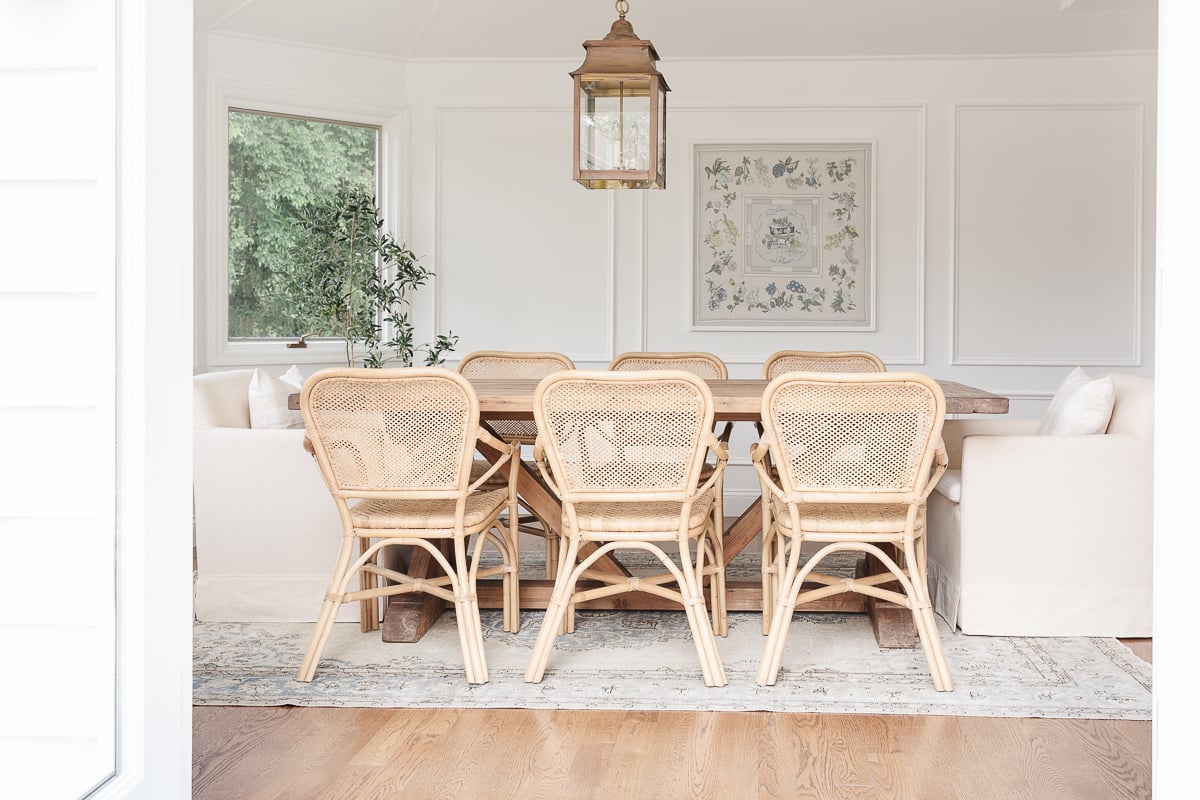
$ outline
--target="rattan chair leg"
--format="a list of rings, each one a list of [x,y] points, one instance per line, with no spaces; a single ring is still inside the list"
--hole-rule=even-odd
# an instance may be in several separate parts
[[[573,537],[568,539],[566,548],[559,560],[559,571],[525,675],[524,680],[530,683],[541,683],[555,639],[563,629],[565,613],[581,570],[564,568],[567,563],[575,563],[579,548],[578,538]]]
[[[932,608],[925,570],[910,569],[907,573],[912,586],[912,596],[910,600],[913,610],[914,621],[930,671],[936,691],[953,691],[953,684],[938,632]],[[922,560],[919,555],[919,546],[910,538],[905,542],[904,551],[909,564],[919,564]]]
[[[326,590],[326,594],[304,658],[296,677],[298,681],[307,682],[311,681],[322,652],[341,604],[340,598],[343,591],[342,587],[352,560],[355,536],[343,535],[342,543]]]
[[[705,685],[712,687],[727,685],[727,681],[716,645],[713,630],[705,609],[702,584],[703,576],[701,572],[703,545],[702,541],[696,541],[697,555],[693,562],[690,543],[685,534],[680,537],[678,545],[683,580],[679,587],[697,653],[700,660]]]
[[[360,601],[360,632],[369,632],[379,629],[379,603],[378,598],[371,597]],[[366,591],[376,588],[381,585],[382,581],[381,577],[365,571],[360,571],[359,576],[360,589]],[[368,537],[359,538],[359,556],[365,554],[373,541]],[[372,558],[370,563],[377,564],[377,558]]]
[[[334,600],[326,599],[323,604],[302,663],[296,675],[296,680],[302,682],[309,682],[313,679],[317,665],[332,628],[336,615],[341,603]]]
[[[452,582],[455,598],[456,619],[468,683],[478,684],[486,683],[488,679],[486,664],[483,653],[482,629],[477,600],[475,598],[475,586],[471,578],[466,551],[465,537],[457,534],[454,540],[455,578]]]
[[[803,578],[799,565],[802,540],[798,538],[788,540],[778,534],[776,561],[780,561],[785,548],[787,552],[786,564],[782,567],[782,574],[777,577],[779,588],[772,616],[772,622],[756,679],[759,685],[774,685],[781,667],[783,652],[793,615],[795,601],[803,584]]]
[[[775,603],[778,597],[779,583],[779,571],[780,566],[777,562],[775,540],[772,528],[772,519],[769,499],[764,487],[761,499],[761,555],[760,566],[762,574],[762,635],[767,636],[770,630]]]

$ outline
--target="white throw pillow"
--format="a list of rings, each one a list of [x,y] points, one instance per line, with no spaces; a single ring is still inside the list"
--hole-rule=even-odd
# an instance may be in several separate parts
[[[288,396],[301,390],[305,379],[297,366],[293,366],[279,378],[275,378],[262,369],[256,368],[250,380],[248,394],[251,429],[282,429],[303,427],[303,420],[300,410],[288,410]]]
[[[1106,431],[1112,412],[1115,393],[1111,376],[1091,380],[1080,367],[1076,367],[1064,380],[1055,394],[1041,421],[1038,431],[1039,435],[1070,436],[1100,434]]]
[[[941,477],[934,489],[952,502],[957,503],[961,502],[962,486],[962,474],[961,470],[953,469],[948,469]]]

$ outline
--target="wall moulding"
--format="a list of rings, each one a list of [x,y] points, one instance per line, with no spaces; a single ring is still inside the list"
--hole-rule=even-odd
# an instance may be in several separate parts
[[[876,147],[876,163],[885,155],[892,136],[864,116],[883,114],[911,117],[910,135],[915,141],[913,149],[904,151],[904,157],[912,166],[914,177],[913,196],[910,203],[914,210],[914,246],[911,252],[914,317],[903,333],[880,327],[878,312],[870,331],[818,332],[822,342],[816,347],[827,349],[865,348],[891,355],[882,356],[891,365],[923,365],[926,361],[925,327],[926,240],[927,154],[927,105],[923,103],[833,104],[675,104],[668,108],[671,115],[717,114],[731,117],[761,112],[777,119],[785,115],[807,114],[854,115],[854,124],[828,119],[818,132],[806,132],[803,138],[815,141],[871,141]],[[780,333],[795,331],[790,325],[776,329],[764,326],[736,330],[738,339],[760,342],[763,356],[745,355],[745,346],[738,347],[742,354],[721,357],[729,364],[761,364],[764,355],[782,348]],[[690,157],[697,144],[767,144],[781,142],[780,136],[700,136],[689,132],[686,144],[673,141],[672,152]],[[649,321],[650,282],[647,265],[641,265],[643,284],[642,332],[646,349],[654,349],[655,337]],[[691,324],[690,291],[682,300],[689,304],[685,315],[696,347],[705,348],[705,336],[714,332],[711,328],[698,328]],[[696,244],[689,244],[686,262],[679,264],[681,285],[690,287]],[[874,206],[882,213],[889,206],[887,188],[876,183]],[[687,197],[692,198],[697,191],[691,163],[685,163],[682,168],[688,171]],[[901,336],[912,345],[910,349],[894,345]],[[869,343],[889,336],[894,338],[885,346]],[[652,212],[648,209],[646,230],[657,228],[649,217]],[[869,341],[849,342],[847,337],[869,337]],[[664,345],[660,349],[681,349],[679,344]],[[678,175],[680,156],[676,154],[674,171]],[[895,154],[892,162],[880,169],[895,169]],[[726,326],[719,333],[733,332],[735,328]],[[838,338],[838,345],[830,342],[830,336]],[[883,285],[877,273],[876,287]]]
[[[434,252],[432,260],[438,279],[433,282],[435,330],[439,333],[446,332],[445,318],[444,276],[456,267],[445,260],[445,240],[447,225],[445,204],[447,200],[445,173],[447,147],[445,133],[450,120],[456,115],[477,114],[497,115],[560,114],[569,121],[572,110],[567,104],[525,105],[469,104],[445,104],[433,106],[435,140],[434,145],[433,206],[434,210]],[[616,330],[617,230],[614,192],[608,192],[605,204],[603,271],[603,291],[604,317],[602,339],[591,352],[579,351],[564,353],[578,364],[608,364],[617,354]],[[569,183],[569,158],[564,179]]]
[[[1145,114],[1143,102],[1115,103],[988,104],[954,104],[954,157],[952,242],[951,364],[957,366],[1087,366],[1142,367],[1145,201]],[[1000,347],[981,350],[977,343],[986,332],[968,327],[990,324],[989,316],[1006,312],[1008,320],[1039,320],[1046,326],[1035,347],[1005,351]],[[1007,134],[1036,128],[1033,114],[1054,115],[1054,122],[1037,128],[1071,136],[1087,130],[1104,132],[1094,140],[1053,143],[1060,149],[1034,154],[1018,165],[1003,158],[1016,159],[1021,145]],[[1102,352],[1071,351],[1065,334],[1092,329],[1098,336],[1112,330],[1113,319],[1124,322],[1123,338],[1111,340]],[[973,176],[977,179],[996,163],[995,171],[1005,176],[1024,173],[1028,182],[1016,187],[1006,179],[986,181],[986,194],[964,183]],[[963,131],[973,115],[993,115],[984,135],[1001,137],[1008,149],[979,138],[980,133]],[[992,245],[1012,235],[1001,232],[1005,226],[1022,231],[1025,250],[1012,238],[1007,258],[999,259]],[[1046,185],[1066,161],[1071,181],[1058,185]],[[989,283],[1004,267],[1010,281],[1003,291]],[[1106,270],[1112,285],[1106,298],[1096,270]],[[1123,153],[1098,151],[1113,141],[1129,145]],[[1005,216],[1019,209],[1026,225],[1010,225]],[[983,154],[964,164],[964,150],[973,145]],[[983,285],[970,298],[964,286],[970,278]],[[1075,285],[1070,296],[1059,290],[1067,274]],[[1084,213],[1063,202],[1064,196],[1077,200]],[[979,221],[995,211],[992,230]],[[1091,255],[1097,240],[1109,246]],[[1129,254],[1124,261],[1110,255],[1117,250]],[[1000,211],[988,204],[1001,197]],[[1126,195],[1109,187],[1121,187],[1124,181]],[[995,323],[989,330],[1009,329]],[[1115,207],[1123,213],[1106,216]]]

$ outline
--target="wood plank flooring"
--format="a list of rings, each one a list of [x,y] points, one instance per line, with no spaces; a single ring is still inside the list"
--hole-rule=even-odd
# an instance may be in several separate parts
[[[193,797],[211,800],[429,798],[598,798],[919,798],[925,800],[972,798],[1150,798],[1150,722],[794,714],[755,712],[646,712],[513,710],[267,709],[198,707],[194,709]]]
[[[202,800],[323,800],[523,798],[722,798],[793,798],[958,800],[962,798],[1139,799],[1151,797],[1151,722],[1135,721],[1057,720],[949,717],[820,715],[753,712],[660,712],[196,707],[193,711],[193,796]],[[1128,640],[1129,646],[1149,661],[1150,640]]]

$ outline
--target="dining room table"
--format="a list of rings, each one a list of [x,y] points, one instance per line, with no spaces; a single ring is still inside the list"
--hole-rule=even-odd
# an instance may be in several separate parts
[[[871,618],[873,630],[880,647],[913,647],[916,641],[910,611],[901,606],[854,593],[845,593],[804,604],[803,612],[866,612]],[[471,379],[479,401],[481,423],[486,426],[490,420],[533,419],[533,398],[539,379]],[[445,609],[442,599],[416,593],[391,597],[382,624],[384,641],[407,642],[419,640]],[[714,402],[714,417],[717,422],[760,422],[762,394],[769,381],[762,379],[707,380]],[[561,504],[530,461],[522,460],[518,472],[517,491],[527,506],[557,533],[561,533]],[[1009,411],[1009,398],[957,382],[939,379],[949,415],[1003,414]],[[762,497],[757,498],[725,529],[723,541],[725,561],[728,566],[762,531]],[[635,592],[600,598],[579,604],[582,609],[661,610],[675,608],[669,601],[652,594]],[[726,580],[727,606],[730,611],[762,611],[761,580]],[[546,609],[552,592],[553,580],[521,578],[520,603],[522,609]],[[480,579],[476,591],[482,608],[502,608],[502,589],[500,580]],[[412,577],[428,577],[438,569],[434,560],[417,548],[406,567]],[[598,560],[592,569],[630,574],[628,569],[615,553]],[[863,557],[855,567],[860,576],[884,571],[872,558]],[[493,461],[500,454],[480,442],[479,452]],[[289,406],[299,408],[299,394],[289,397]],[[580,580],[579,589],[588,589],[588,581]]]

